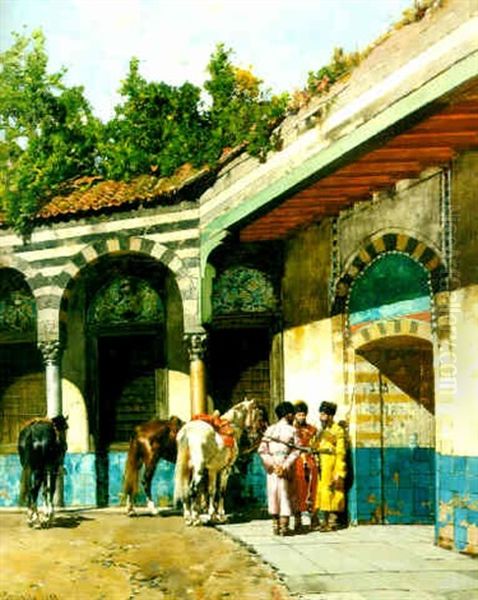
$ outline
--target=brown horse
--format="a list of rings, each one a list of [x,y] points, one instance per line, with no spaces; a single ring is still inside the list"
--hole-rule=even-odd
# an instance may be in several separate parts
[[[138,491],[139,479],[139,472],[144,464],[142,484],[147,497],[147,506],[153,516],[158,512],[152,497],[151,486],[157,464],[161,458],[175,464],[177,455],[176,436],[183,423],[178,417],[173,416],[168,420],[152,420],[146,423],[136,426],[130,441],[124,476],[124,482],[123,491],[126,498],[126,508],[128,516],[135,516],[134,500]]]

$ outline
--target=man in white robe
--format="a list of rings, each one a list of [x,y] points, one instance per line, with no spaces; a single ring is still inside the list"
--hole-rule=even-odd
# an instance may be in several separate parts
[[[294,406],[289,402],[283,402],[276,407],[275,411],[279,421],[267,428],[258,450],[267,474],[268,513],[272,515],[273,525],[273,533],[277,535],[288,535],[292,532],[289,528],[290,516],[296,512],[296,498],[294,465],[300,453],[299,447],[300,443],[296,429],[293,425],[294,417]]]

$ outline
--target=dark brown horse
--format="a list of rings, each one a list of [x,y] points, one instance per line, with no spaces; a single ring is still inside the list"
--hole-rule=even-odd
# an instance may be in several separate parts
[[[18,441],[18,449],[22,470],[20,497],[21,503],[26,503],[28,508],[28,524],[33,527],[47,527],[51,524],[54,513],[54,498],[57,476],[63,464],[65,454],[67,449],[66,434],[68,427],[67,419],[60,415],[52,418],[35,418],[25,424],[20,431]],[[41,488],[43,490],[44,508],[44,513],[40,515],[37,506],[37,499]]]
[[[123,490],[126,501],[127,516],[135,516],[134,501],[138,491],[139,481],[139,472],[144,464],[144,469],[142,479],[142,483],[147,499],[147,505],[150,512],[153,516],[158,512],[152,497],[151,486],[157,464],[161,458],[175,464],[177,455],[176,436],[183,423],[178,417],[173,416],[168,420],[152,420],[146,423],[136,426],[130,441],[124,476],[124,485]]]

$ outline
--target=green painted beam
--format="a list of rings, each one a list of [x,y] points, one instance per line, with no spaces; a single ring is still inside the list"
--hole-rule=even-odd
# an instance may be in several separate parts
[[[212,240],[217,239],[220,244],[221,234],[230,227],[264,209],[268,204],[281,197],[285,197],[289,191],[311,178],[319,179],[321,173],[331,169],[334,163],[346,155],[351,156],[350,164],[366,143],[392,126],[443,97],[466,82],[478,77],[478,53],[474,52],[431,80],[378,114],[349,134],[338,140],[280,178],[275,182],[256,193],[236,207],[212,220],[201,233],[201,243],[208,246],[201,259],[204,265],[209,253],[213,248]]]

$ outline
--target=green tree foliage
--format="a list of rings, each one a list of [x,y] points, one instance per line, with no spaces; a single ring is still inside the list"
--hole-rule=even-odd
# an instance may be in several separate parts
[[[219,44],[212,56],[208,65],[209,78],[204,87],[210,98],[210,103],[201,100],[201,89],[189,83],[176,87],[164,83],[148,82],[139,74],[139,62],[136,57],[131,60],[128,74],[120,89],[123,102],[115,108],[115,117],[106,125],[104,141],[101,145],[102,167],[105,176],[117,179],[125,178],[152,171],[161,177],[170,175],[185,162],[197,166],[216,163],[224,149],[246,143],[249,153],[263,158],[275,142],[271,135],[272,129],[284,115],[287,103],[287,96],[273,96],[261,90],[262,82],[248,70],[235,67],[231,61],[232,51]]]
[[[37,30],[29,37],[15,35],[12,47],[0,55],[0,194],[1,208],[6,214],[8,222],[17,229],[25,231],[39,206],[47,197],[56,191],[61,183],[70,178],[93,172],[95,168],[99,122],[94,117],[81,87],[68,87],[63,83],[64,71],[52,74],[47,73],[47,58],[44,35]]]
[[[187,162],[196,167],[215,164],[225,149],[244,144],[249,152],[263,159],[276,142],[271,133],[286,111],[288,96],[273,96],[262,88],[262,81],[254,76],[250,70],[236,68],[231,61],[232,50],[218,45],[207,66],[209,77],[204,86],[210,101],[202,101],[202,89],[187,82],[177,88],[162,82],[149,82],[139,73],[139,59],[131,59],[128,73],[119,90],[122,98],[113,118],[105,125],[94,117],[81,87],[67,87],[64,82],[65,70],[52,74],[47,73],[48,58],[45,49],[45,40],[42,32],[34,32],[30,37],[15,35],[12,47],[1,55],[0,90],[0,206],[11,226],[24,233],[31,226],[36,212],[67,180],[86,175],[99,174],[112,179],[126,179],[149,172],[165,178]]]
[[[216,154],[226,147],[233,147],[246,142],[249,154],[265,158],[267,152],[278,143],[271,134],[272,130],[284,116],[288,101],[288,95],[272,96],[269,91],[262,89],[262,81],[253,75],[250,70],[235,67],[231,61],[232,50],[225,48],[223,44],[219,44],[208,65],[209,80],[205,82],[205,88],[211,98],[212,103],[210,111],[211,137],[209,141],[211,154]]]
[[[139,62],[137,58],[133,58],[130,63],[128,74],[120,89],[120,94],[125,100],[115,108],[115,117],[105,126],[105,133],[100,149],[102,159],[101,168],[106,176],[115,179],[121,179],[153,171],[159,175],[168,176],[182,164],[189,162],[196,166],[201,163],[202,157],[198,150],[202,147],[206,132],[207,121],[200,111],[200,89],[188,82],[177,88],[164,83],[148,82],[139,74]]]

